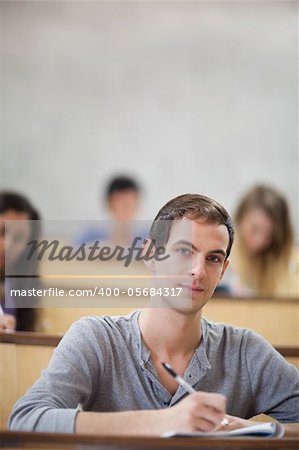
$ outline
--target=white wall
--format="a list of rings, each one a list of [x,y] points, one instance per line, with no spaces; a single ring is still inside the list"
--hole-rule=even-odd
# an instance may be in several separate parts
[[[2,128],[1,187],[17,189],[30,196],[46,219],[96,219],[99,213],[98,193],[109,177],[119,171],[137,175],[146,192],[142,216],[149,219],[165,201],[179,193],[198,192],[214,197],[232,211],[243,191],[256,182],[268,182],[282,189],[291,203],[294,217],[297,200],[297,1],[255,2],[59,2],[16,2],[12,0],[0,3],[2,38],[1,102]]]

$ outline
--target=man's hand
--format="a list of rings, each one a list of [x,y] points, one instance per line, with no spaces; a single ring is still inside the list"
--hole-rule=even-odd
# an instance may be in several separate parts
[[[223,395],[219,394],[200,392],[196,392],[188,396],[177,405],[167,410],[169,413],[169,430],[172,430],[182,432],[193,432],[197,431],[210,432],[218,429],[221,424],[222,419],[225,417],[226,399]]]
[[[231,431],[236,429],[243,428],[255,425],[262,422],[252,421],[254,420],[248,420],[233,416],[226,414],[225,417],[228,423],[225,425],[221,424],[219,428],[217,428],[217,431]]]
[[[259,424],[263,423],[262,422],[255,420],[250,420],[242,419],[238,417],[227,415],[225,415],[226,420],[227,418],[228,423],[225,427],[221,425],[217,430],[218,431],[230,431],[235,429],[247,427]],[[299,437],[299,423],[283,423],[283,425],[285,429],[285,436],[290,437]],[[270,422],[271,418],[269,418]]]
[[[9,331],[14,331],[16,327],[16,320],[14,316],[9,314],[3,314],[5,315],[0,315],[0,332]]]

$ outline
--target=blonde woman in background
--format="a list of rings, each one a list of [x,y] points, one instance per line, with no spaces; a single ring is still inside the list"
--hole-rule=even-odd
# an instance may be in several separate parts
[[[294,244],[294,236],[290,216],[288,204],[283,195],[276,190],[268,186],[258,185],[250,190],[242,199],[237,209],[235,216],[236,242],[227,276],[223,281],[223,287],[227,288],[230,294],[236,296],[281,296],[298,297],[298,284],[299,266],[298,253]]]

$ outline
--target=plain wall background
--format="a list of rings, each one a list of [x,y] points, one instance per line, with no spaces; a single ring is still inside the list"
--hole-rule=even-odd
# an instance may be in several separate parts
[[[271,183],[284,192],[292,206],[293,217],[297,224],[297,38],[297,1],[251,2],[90,2],[2,1],[0,5],[1,19],[1,188],[12,188],[28,195],[46,219],[95,219],[102,216],[99,193],[111,175],[121,172],[137,176],[145,191],[141,217],[150,220],[164,202],[175,195],[187,192],[203,193],[221,201],[232,213],[241,194],[255,182]]]

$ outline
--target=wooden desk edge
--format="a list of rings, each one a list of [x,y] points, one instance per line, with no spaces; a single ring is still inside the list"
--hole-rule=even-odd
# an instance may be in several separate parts
[[[219,293],[214,293],[210,301],[219,301],[226,301],[239,302],[241,303],[247,301],[258,303],[262,301],[270,304],[273,303],[294,303],[298,304],[299,302],[299,297],[297,296],[282,296],[284,295],[278,296],[271,296],[273,297],[267,296],[235,296],[231,295],[231,296]]]
[[[0,343],[9,343],[23,345],[32,345],[49,346],[56,347],[62,338],[62,336],[58,335],[48,335],[43,333],[33,332],[21,332],[17,331],[13,332],[0,333]]]
[[[78,434],[51,433],[29,432],[17,432],[5,430],[0,431],[0,448],[9,447],[18,447],[24,444],[39,443],[73,445],[73,444],[88,445],[92,444],[99,445],[112,445],[148,447],[152,448],[157,447],[164,448],[180,448],[185,447],[192,448],[196,447],[207,448],[273,448],[278,449],[283,448],[294,449],[298,447],[299,443],[299,437],[269,438],[239,437],[227,438],[173,438],[151,437],[142,437],[123,436],[119,437],[86,435]]]
[[[299,346],[274,346],[275,349],[283,356],[287,358],[287,357],[291,357],[294,358],[299,357]]]

